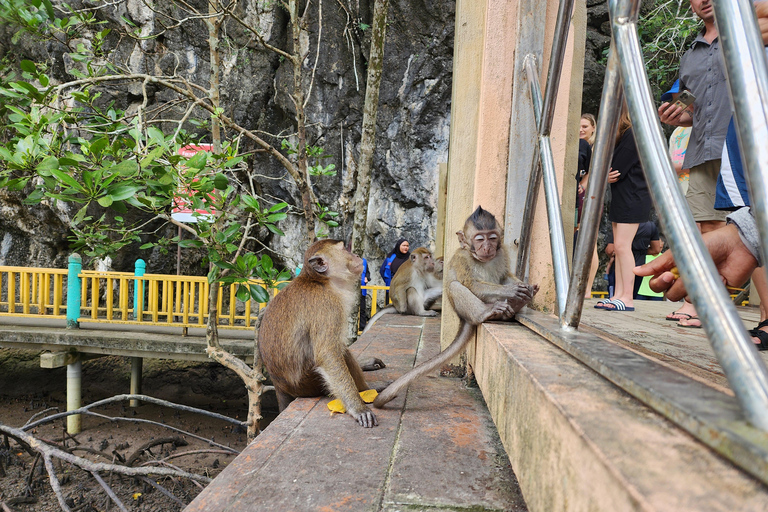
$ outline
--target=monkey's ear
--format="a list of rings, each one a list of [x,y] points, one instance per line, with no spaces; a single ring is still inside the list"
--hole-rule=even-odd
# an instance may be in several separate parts
[[[469,249],[470,247],[465,237],[463,230],[460,230],[455,233],[457,234],[460,245],[461,248],[465,249]]]
[[[311,268],[320,274],[325,274],[328,270],[328,261],[320,255],[317,255],[310,258],[308,262]]]
[[[410,258],[411,261],[414,262],[416,261],[417,257],[418,256],[414,253],[411,253]]]

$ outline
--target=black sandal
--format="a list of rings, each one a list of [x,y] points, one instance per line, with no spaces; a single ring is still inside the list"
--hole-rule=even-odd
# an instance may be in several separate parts
[[[768,350],[768,332],[760,330],[754,330],[755,334],[752,334],[752,331],[749,333],[754,337],[758,338],[760,341],[760,343],[756,343],[755,345],[759,351],[763,351]]]
[[[750,335],[754,337],[759,337],[758,332],[765,332],[760,330],[763,327],[767,327],[768,325],[768,319],[762,321],[753,329],[749,330]]]

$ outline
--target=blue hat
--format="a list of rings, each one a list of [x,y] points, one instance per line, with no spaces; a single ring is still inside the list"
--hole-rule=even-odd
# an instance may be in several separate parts
[[[670,90],[669,90],[663,94],[662,94],[661,98],[660,98],[662,102],[667,102],[673,99],[673,94],[675,94],[679,92],[679,79],[674,82],[674,83]]]

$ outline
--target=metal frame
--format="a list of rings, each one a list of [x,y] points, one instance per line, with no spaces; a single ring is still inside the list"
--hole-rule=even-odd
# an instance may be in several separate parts
[[[525,276],[530,248],[530,234],[540,175],[545,187],[557,300],[556,306],[562,330],[569,331],[578,328],[591,259],[596,241],[612,150],[610,135],[616,132],[620,110],[625,95],[633,125],[639,155],[655,203],[661,211],[664,230],[690,297],[696,306],[715,354],[749,422],[768,432],[768,371],[749,338],[711,259],[678,186],[648,82],[637,33],[637,23],[640,0],[608,0],[613,35],[602,98],[603,109],[597,125],[597,143],[593,157],[579,238],[576,244],[573,275],[569,275],[557,186],[549,137],[573,0],[561,0],[548,74],[546,91],[542,102],[535,56],[528,53],[523,62],[529,85],[538,134],[538,142],[529,181],[517,258],[517,274]],[[768,67],[751,0],[713,0],[740,141],[758,228],[763,240],[768,240],[768,115]],[[768,246],[762,248],[763,261],[768,261]]]

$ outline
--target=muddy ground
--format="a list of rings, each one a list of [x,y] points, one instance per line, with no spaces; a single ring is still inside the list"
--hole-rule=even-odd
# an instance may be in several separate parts
[[[242,382],[235,374],[216,363],[193,363],[164,360],[145,359],[143,370],[143,394],[215,412],[241,420],[245,420],[247,397]],[[52,407],[66,410],[66,368],[45,369],[39,368],[39,352],[0,349],[0,423],[19,428],[35,414]],[[181,438],[179,447],[169,442],[142,453],[133,466],[184,452],[198,450],[222,450],[209,444],[158,426],[83,416],[83,431],[72,439],[66,439],[66,444],[77,455],[96,461],[112,463],[120,458],[128,460],[148,441],[171,437]],[[0,435],[0,510],[53,512],[61,510],[41,463],[33,466],[34,459],[10,439],[8,448]],[[169,425],[241,451],[246,443],[246,433],[234,425],[201,415],[149,405],[131,408],[127,402],[99,408],[98,413],[128,419],[142,418]],[[129,392],[130,363],[126,357],[104,357],[83,363],[83,405],[108,397]],[[88,511],[118,510],[108,499],[101,487],[89,474],[66,464],[56,464],[56,470],[71,510]],[[143,481],[106,473],[101,475],[113,488],[128,510],[162,512],[180,510],[184,507]],[[167,463],[190,472],[214,477],[235,457],[226,453],[196,453],[170,459]],[[186,505],[202,490],[190,481],[155,477],[155,481],[170,491]],[[63,420],[33,430],[35,436],[62,444],[65,430]],[[276,414],[276,405],[268,394],[265,399],[265,424]]]

